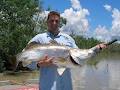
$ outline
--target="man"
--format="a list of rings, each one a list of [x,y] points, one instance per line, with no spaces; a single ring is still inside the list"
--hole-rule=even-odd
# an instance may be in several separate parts
[[[57,67],[53,64],[54,57],[48,57],[47,55],[42,59],[44,60],[40,60],[37,64],[38,67],[40,67],[40,76],[39,89],[42,90],[74,90],[72,89],[72,85],[70,69],[66,69],[62,75],[60,76],[57,71]],[[33,43],[33,42],[42,44],[51,43],[53,41],[55,41],[60,44],[65,45],[69,47],[76,48],[78,48],[75,43],[75,42],[69,35],[61,33],[59,30],[60,18],[60,14],[58,12],[52,11],[48,14],[47,23],[48,29],[46,33],[39,34],[35,36],[32,40],[30,40],[29,44]],[[100,44],[96,46],[98,49],[101,48],[105,48],[106,46],[104,44]]]

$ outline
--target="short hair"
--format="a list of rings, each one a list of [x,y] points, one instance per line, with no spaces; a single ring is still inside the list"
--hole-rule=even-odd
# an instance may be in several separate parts
[[[56,15],[60,18],[60,13],[59,13],[55,11],[50,11],[48,14],[47,20],[51,17],[49,16]]]

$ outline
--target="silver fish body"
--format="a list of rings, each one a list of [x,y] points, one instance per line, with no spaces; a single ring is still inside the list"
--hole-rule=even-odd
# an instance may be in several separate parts
[[[53,63],[57,66],[60,67],[64,67],[69,68],[75,65],[71,60],[71,57],[73,61],[79,65],[83,65],[86,61],[87,60],[95,54],[93,53],[95,53],[93,49],[85,49],[71,48],[66,46],[60,45],[33,45],[32,47],[23,51],[19,54],[17,56],[17,61],[19,62],[21,61],[23,65],[23,67],[25,67],[31,63],[34,62],[39,62],[37,61],[42,60],[42,59],[46,54],[49,57],[54,57]]]
[[[43,59],[43,58],[46,54],[49,57],[54,57],[53,62],[54,65],[57,66],[57,70],[59,75],[62,75],[66,68],[72,68],[77,66],[81,66],[81,65],[85,64],[86,61],[92,57],[95,53],[96,48],[89,49],[85,49],[71,48],[66,46],[60,45],[41,45],[35,44],[31,46],[27,49],[25,49],[20,53],[16,56],[17,60],[17,62],[22,62],[23,67],[25,67],[33,62],[37,62]]]

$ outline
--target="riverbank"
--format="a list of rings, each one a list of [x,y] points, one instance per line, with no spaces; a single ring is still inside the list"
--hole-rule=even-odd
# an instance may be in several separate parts
[[[0,90],[39,90],[39,88],[38,84],[29,84],[27,85],[12,85],[0,86]]]

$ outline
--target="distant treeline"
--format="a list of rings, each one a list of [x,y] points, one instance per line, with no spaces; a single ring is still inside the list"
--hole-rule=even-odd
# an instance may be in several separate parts
[[[115,43],[111,45],[110,45],[107,50],[103,50],[106,52],[113,52],[114,54],[114,52],[118,53],[116,52],[120,53],[120,44],[116,43]]]
[[[84,38],[83,36],[79,36],[71,35],[75,41],[77,46],[82,49],[88,49],[100,43],[101,42],[93,38]]]
[[[82,49],[88,49],[100,43],[104,43],[97,40],[98,39],[90,38],[85,38],[81,36],[72,36],[74,39],[78,47]],[[102,51],[106,52],[119,52],[120,54],[120,44],[118,43],[115,43],[111,44],[111,45],[107,47],[108,48]]]

